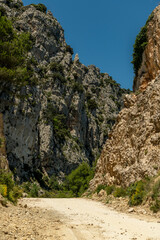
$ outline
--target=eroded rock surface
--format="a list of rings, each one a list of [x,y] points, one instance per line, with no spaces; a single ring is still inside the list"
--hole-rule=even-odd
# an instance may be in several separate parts
[[[37,81],[36,85],[32,86],[28,84],[16,93],[20,97],[8,95],[1,92],[1,111],[4,117],[4,129],[6,140],[7,154],[10,168],[16,172],[17,177],[21,180],[25,180],[31,177],[42,178],[42,172],[50,176],[54,174],[62,178],[83,161],[91,163],[96,159],[101,150],[102,146],[108,137],[108,133],[115,121],[117,114],[123,105],[122,100],[123,96],[126,91],[119,86],[107,73],[101,74],[99,69],[92,65],[87,67],[80,63],[78,55],[72,60],[73,49],[66,44],[64,37],[64,31],[56,19],[49,10],[47,13],[38,10],[35,6],[31,5],[27,6],[22,6],[21,1],[14,1],[10,4],[5,1],[1,1],[0,6],[4,8],[9,19],[12,21],[15,28],[18,32],[29,32],[33,43],[32,48],[28,54],[28,58],[30,61],[30,67],[34,70],[34,74]]]
[[[160,115],[159,111],[160,91],[160,76],[158,76],[154,82],[149,83],[147,89],[136,96],[135,94],[127,95],[125,101],[125,107],[118,115],[116,124],[114,126],[109,138],[104,147],[101,155],[98,161],[95,177],[90,184],[93,189],[100,184],[114,184],[126,186],[138,180],[142,179],[146,176],[153,176],[157,174],[160,169]]]

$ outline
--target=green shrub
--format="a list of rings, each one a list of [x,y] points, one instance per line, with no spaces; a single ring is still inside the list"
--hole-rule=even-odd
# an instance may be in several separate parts
[[[66,178],[64,185],[65,185],[65,189],[72,192],[73,195],[77,197],[81,196],[87,189],[89,185],[89,183],[93,176],[93,174],[92,170],[87,163],[82,163],[79,167],[71,172]]]
[[[29,194],[31,186],[32,183],[30,182],[24,182],[21,187],[22,187],[23,191],[28,194]]]
[[[5,16],[6,15],[6,11],[4,7],[0,6],[0,14],[1,16]]]
[[[117,198],[122,197],[126,196],[126,190],[121,187],[117,187],[117,189],[116,187],[113,193],[114,197],[117,197],[115,198],[119,197]]]
[[[96,109],[98,106],[95,100],[96,99],[90,99],[87,101],[88,107],[91,111],[92,110]]]
[[[29,196],[35,198],[39,196],[39,192],[40,188],[38,184],[37,183],[33,183],[31,186],[29,194]]]
[[[17,203],[18,199],[22,197],[22,191],[18,186],[14,186],[13,190],[11,190],[8,194],[8,199],[15,204]]]
[[[105,75],[105,73],[100,73],[101,77],[103,78]]]
[[[7,197],[7,185],[3,184],[0,184],[0,193],[3,197]]]
[[[113,81],[112,77],[107,78],[109,79],[104,79],[104,81],[108,86],[110,83],[111,86],[115,86],[119,87],[121,85],[119,84],[114,80]]]
[[[74,79],[77,80],[78,78],[78,74],[77,73],[73,73]]]
[[[47,7],[43,4],[30,4],[32,5],[38,10],[44,13],[46,13],[47,9]]]
[[[134,46],[132,47],[134,48],[133,53],[133,58],[132,62],[134,70],[135,75],[139,74],[138,73],[138,71],[141,66],[142,59],[142,55],[146,46],[148,43],[147,33],[147,29],[149,21],[153,18],[153,12],[149,17],[144,27],[142,27],[140,33],[137,35]]]
[[[83,85],[77,82],[75,82],[73,86],[73,91],[76,92],[76,91],[80,93],[83,93],[84,89],[83,90]]]
[[[70,52],[72,56],[74,53],[73,49],[70,45],[66,45],[66,52]]]
[[[3,139],[1,137],[0,139],[0,148],[1,148],[3,143]]]
[[[60,80],[61,83],[65,83],[66,81],[65,77],[60,73],[58,72],[54,72],[52,76],[54,80],[58,80],[56,79]]]
[[[155,183],[154,184],[152,188],[152,195],[151,196],[153,200],[158,200],[156,199],[160,197],[160,180],[159,180]]]
[[[107,195],[108,195],[112,194],[115,188],[115,186],[113,185],[109,186],[107,186],[106,189]]]
[[[39,192],[41,188],[40,187],[38,184],[39,183],[33,182],[35,183],[31,182],[24,182],[21,186],[21,187],[25,193],[27,193],[29,197],[33,197],[34,198],[39,197]]]
[[[151,210],[155,213],[158,213],[156,212],[160,211],[160,200],[156,199],[156,201],[151,205],[150,210]]]
[[[59,184],[55,175],[52,175],[49,179],[48,183],[48,187],[52,190],[60,190],[61,188],[60,184]]]
[[[56,62],[51,62],[50,65],[50,70],[54,72],[61,72],[59,73],[63,74],[63,71],[64,69],[62,65]]]
[[[53,73],[52,76],[54,80],[58,80],[57,79],[61,81],[62,83],[66,82],[66,80],[64,76],[64,72],[63,71],[64,69],[62,65],[56,62],[51,62],[50,65],[50,69]]]
[[[110,95],[109,98],[113,100],[111,101],[115,101],[115,97],[112,95]]]
[[[26,62],[26,58],[25,57],[27,52],[31,49],[32,43],[31,39],[30,34],[26,33],[17,34],[13,29],[12,24],[5,16],[0,16],[0,86],[5,92],[9,89],[11,84],[15,86],[17,88],[23,86],[28,83],[29,79],[31,78],[32,72],[28,72],[25,66]]]
[[[9,173],[5,171],[1,170],[0,171],[0,184],[3,184],[7,186],[7,196],[8,194],[14,187],[14,182],[12,174],[13,173]]]
[[[0,170],[0,193],[10,201],[14,203],[15,204],[16,204],[18,199],[21,197],[22,197],[22,193],[21,189],[17,186],[15,184],[13,178],[12,173],[7,172],[3,170]]]
[[[99,113],[98,118],[99,122],[102,123],[104,122],[104,118],[102,114],[101,116]]]
[[[97,186],[96,190],[97,194],[102,190],[105,190],[106,189],[106,185],[103,185],[101,184]]]
[[[143,181],[139,181],[135,183],[130,186],[127,191],[128,194],[130,199],[129,201],[129,205],[132,206],[140,205],[143,201],[145,194],[145,183]]]
[[[45,116],[46,120],[52,122],[53,126],[53,128],[55,136],[61,140],[64,140],[66,136],[70,136],[70,132],[68,127],[67,124],[67,118],[64,114],[60,113],[54,108],[52,104],[48,104],[47,108],[44,113],[44,118]]]

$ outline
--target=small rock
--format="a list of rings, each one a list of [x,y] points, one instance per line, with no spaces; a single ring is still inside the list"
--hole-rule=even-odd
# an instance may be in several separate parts
[[[24,198],[28,197],[28,194],[26,193],[22,193],[22,197]]]
[[[128,208],[128,213],[130,213],[135,212],[134,208],[130,208],[129,210]]]
[[[144,214],[148,213],[143,209],[142,209],[138,211],[138,213],[146,215]]]

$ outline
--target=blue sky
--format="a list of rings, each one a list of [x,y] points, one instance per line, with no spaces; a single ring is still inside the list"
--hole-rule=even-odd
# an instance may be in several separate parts
[[[87,66],[93,64],[100,68],[102,72],[106,72],[112,76],[123,88],[128,88],[132,89],[133,77],[134,79],[133,67],[131,63],[132,60],[133,46],[136,36],[139,33],[140,29],[145,23],[148,17],[156,6],[160,3],[158,0],[120,0],[83,0],[79,1],[73,0],[23,0],[24,5],[41,3],[45,4],[48,9],[51,10],[54,15],[63,27],[65,34],[66,42],[74,49],[74,53],[78,53],[81,62]]]

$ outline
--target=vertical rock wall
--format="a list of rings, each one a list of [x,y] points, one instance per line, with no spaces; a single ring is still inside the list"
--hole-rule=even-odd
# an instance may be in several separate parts
[[[38,9],[37,5],[31,5],[27,6],[17,5],[17,1],[12,1],[12,4],[7,4],[3,1],[0,6],[4,8],[7,16],[13,23],[14,29],[20,33],[25,32],[29,32],[32,40],[32,48],[28,53],[26,60],[26,64],[33,72],[37,83],[33,85],[28,83],[14,94],[10,95],[3,92],[0,93],[0,109],[4,116],[4,129],[6,140],[7,155],[10,169],[12,170],[16,169],[17,176],[23,181],[33,177],[40,178],[43,171],[49,175],[55,175],[62,178],[81,163],[85,161],[91,164],[98,156],[111,128],[115,121],[117,115],[123,105],[123,96],[127,91],[123,89],[106,73],[102,74],[98,68],[92,65],[87,67],[81,63],[77,54],[72,60],[73,51],[71,47],[66,44],[63,29],[50,11],[46,12]]]

